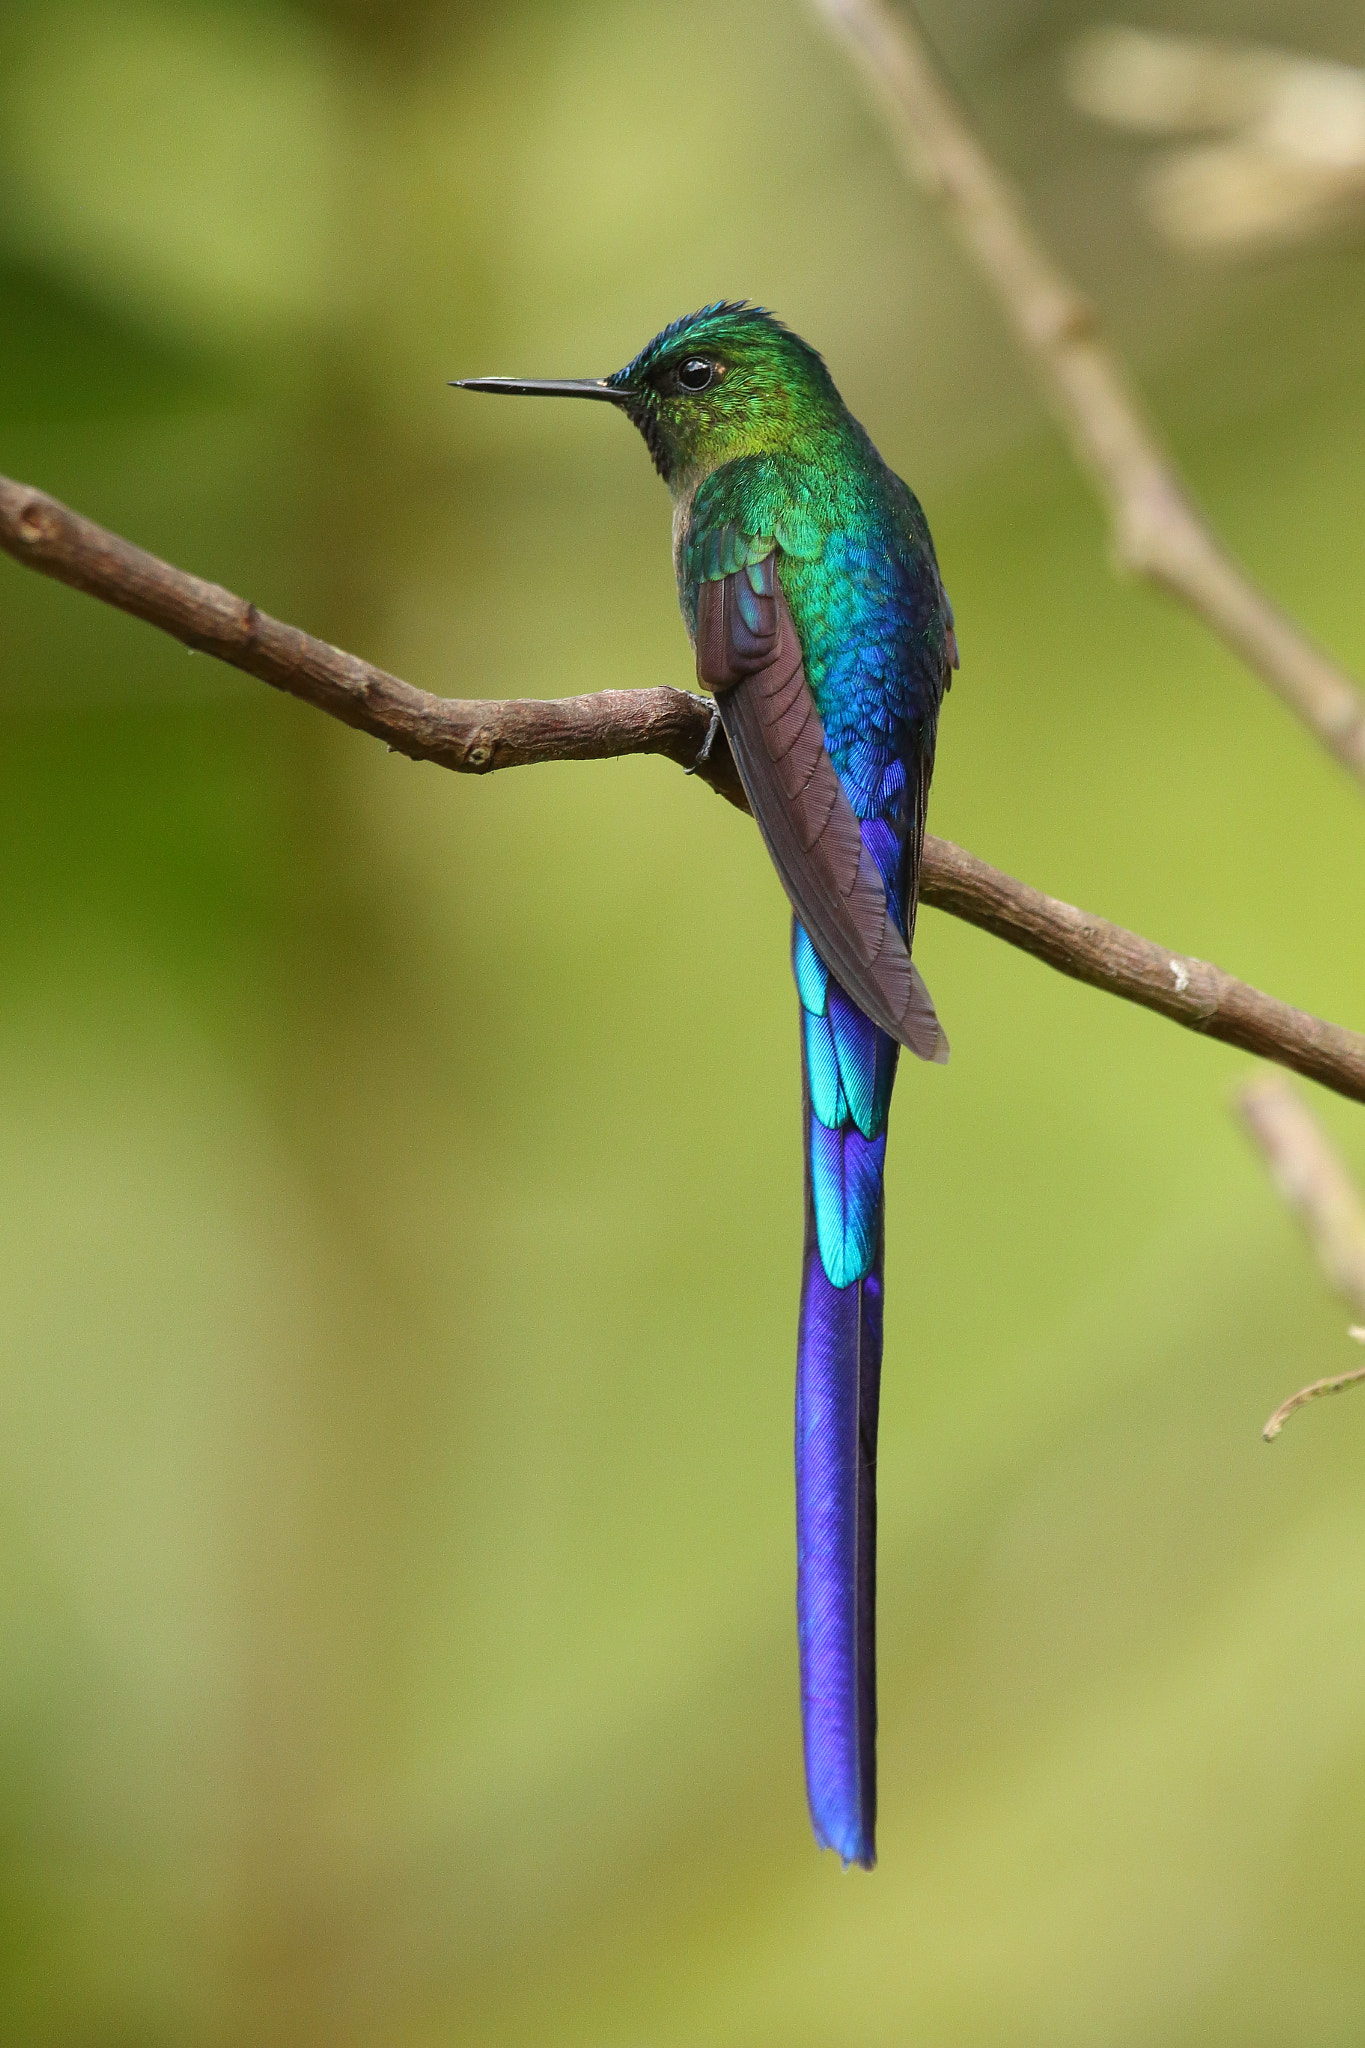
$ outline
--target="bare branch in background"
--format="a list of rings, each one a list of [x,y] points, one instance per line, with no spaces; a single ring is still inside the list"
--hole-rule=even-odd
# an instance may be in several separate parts
[[[1253,1079],[1238,1094],[1237,1107],[1242,1120],[1267,1165],[1276,1188],[1299,1221],[1326,1277],[1356,1315],[1365,1317],[1365,1199],[1316,1120],[1291,1087],[1277,1077],[1267,1076]],[[1268,1442],[1278,1434],[1289,1414],[1312,1399],[1365,1379],[1365,1366],[1314,1383],[1288,1399],[1269,1420],[1263,1433]],[[1351,1335],[1365,1342],[1365,1330],[1353,1327]]]
[[[1356,228],[1365,218],[1365,72],[1355,66],[1259,45],[1105,25],[1085,32],[1068,52],[1064,78],[1074,105],[1097,121],[1149,138],[1187,137],[1179,147],[1162,149],[1142,180],[1142,196],[1157,232],[1174,245],[1205,256],[1255,255]]]
[[[879,0],[812,0],[819,14],[855,57],[881,107],[907,173],[941,204],[1033,361],[1080,461],[1110,512],[1116,561],[1186,603],[1272,688],[1358,781],[1365,785],[1365,702],[1356,683],[1255,585],[1219,542],[1194,506],[1101,326],[1094,308],[1054,262],[1037,237],[1014,189],[991,161],[912,19]]]
[[[1265,1442],[1272,1442],[1279,1434],[1288,1418],[1301,1407],[1320,1396],[1342,1391],[1365,1380],[1365,1365],[1342,1374],[1318,1380],[1301,1389],[1283,1403],[1270,1417],[1262,1432]],[[1365,1329],[1354,1328],[1348,1333],[1359,1341],[1365,1341]]]
[[[1290,1086],[1275,1076],[1260,1076],[1247,1083],[1236,1098],[1239,1114],[1271,1173],[1276,1188],[1301,1225],[1328,1280],[1358,1318],[1365,1319],[1365,1200],[1313,1115]]]
[[[813,0],[818,12],[850,50],[867,78],[911,177],[943,206],[1038,369],[1076,452],[1110,511],[1117,561],[1185,602],[1282,697],[1361,783],[1365,783],[1365,703],[1355,685],[1257,588],[1226,552],[1192,503],[1087,300],[1059,269],[1034,233],[1017,193],[992,163],[912,19],[879,0]],[[1316,148],[1324,150],[1322,108],[1329,99],[1337,114],[1336,141],[1347,131],[1365,163],[1365,81],[1341,67],[1300,67],[1286,83],[1284,60],[1244,56],[1234,65],[1191,73],[1189,52],[1113,30],[1083,49],[1072,79],[1092,99],[1114,88],[1116,52],[1151,96],[1165,93],[1172,64],[1181,72],[1191,124],[1204,126],[1218,92],[1224,125],[1252,125],[1265,148],[1304,143],[1305,75],[1316,94]],[[1365,1205],[1309,1114],[1281,1082],[1255,1082],[1241,1097],[1241,1113],[1334,1283],[1365,1316]],[[1305,1388],[1277,1411],[1264,1431],[1269,1441],[1297,1406],[1365,1378],[1365,1368]],[[1243,999],[1230,990],[1214,994],[1210,1032],[1252,1050],[1251,1033],[1224,1028]],[[1124,958],[1126,945],[1148,946],[1109,929],[1098,946],[1106,963]],[[1134,962],[1150,990],[1154,961]],[[1166,65],[1161,80],[1148,75],[1158,58]],[[1150,994],[1117,991],[1162,1008]],[[1361,189],[1352,163],[1351,192]],[[1307,1068],[1277,1053],[1280,1064]]]
[[[604,692],[560,700],[451,700],[432,695],[263,613],[240,597],[167,564],[33,488],[0,477],[0,544],[16,561],[104,601],[382,740],[397,752],[462,772],[481,773],[512,766],[657,752],[697,772],[742,808],[747,808],[723,737],[698,768],[711,723],[709,700],[672,688]],[[1153,1010],[1195,1031],[1281,1064],[1354,1100],[1365,1101],[1365,1037],[1301,1012],[1194,958],[1182,956],[1010,878],[947,841],[925,841],[920,898],[1004,940],[1074,978]]]

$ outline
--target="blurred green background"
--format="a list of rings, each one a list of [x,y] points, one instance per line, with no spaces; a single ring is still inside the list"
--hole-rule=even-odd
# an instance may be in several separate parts
[[[795,1666],[790,1401],[800,1223],[797,1044],[781,894],[750,823],[668,765],[642,759],[462,781],[406,760],[88,601],[0,563],[0,2038],[20,2048],[226,2048],[228,2044],[1017,2048],[1358,2048],[1365,2024],[1365,1395],[1306,1413],[1271,1453],[1258,1426],[1295,1384],[1353,1363],[1333,1301],[1227,1109],[1245,1063],[927,911],[918,950],[954,1043],[952,1066],[903,1072],[891,1146],[881,1498],[882,1866],[869,1879],[815,1853],[803,1811]],[[427,687],[454,694],[550,694],[691,677],[669,569],[667,500],[633,434],[596,408],[490,407],[446,390],[455,374],[604,374],[672,316],[722,294],[768,302],[823,348],[848,401],[926,502],[958,616],[964,667],[945,714],[931,823],[1003,867],[1334,1018],[1360,1024],[1365,817],[1358,790],[1188,618],[1109,577],[1102,528],[979,287],[897,172],[845,68],[797,0],[219,3],[0,4],[0,468]],[[936,1],[928,19],[993,144],[1118,330],[1202,499],[1255,572],[1346,662],[1365,668],[1365,254],[1348,240],[1235,270],[1178,263],[1154,245],[1133,199],[1140,154],[1066,111],[1058,58],[1094,11],[1031,0]],[[1216,0],[1125,15],[1365,60],[1360,10],[1328,0]],[[1315,1102],[1363,1175],[1361,1112]]]

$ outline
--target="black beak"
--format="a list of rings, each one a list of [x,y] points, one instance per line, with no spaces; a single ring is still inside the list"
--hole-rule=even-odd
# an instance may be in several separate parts
[[[588,379],[572,380],[526,380],[498,377],[452,380],[453,386],[475,391],[519,395],[539,395],[590,399],[625,405],[632,394],[603,380]]]

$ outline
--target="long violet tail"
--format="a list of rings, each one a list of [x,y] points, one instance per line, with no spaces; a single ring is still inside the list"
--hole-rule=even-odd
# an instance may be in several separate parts
[[[799,1640],[807,1791],[816,1840],[850,1862],[870,1868],[875,1861],[876,1759],[875,1614],[876,1453],[883,1322],[883,1162],[897,1046],[855,1007],[824,968],[800,925],[794,927],[793,962],[802,1003],[805,1161],[805,1238],[796,1388],[796,1464]]]
[[[845,1862],[871,1867],[875,1861],[876,1762],[875,1615],[876,1447],[882,1343],[882,1279],[880,1251],[868,1275],[842,1289],[832,1287],[822,1267],[809,1205],[800,1321],[796,1406],[796,1472],[798,1528],[798,1607],[806,1778],[812,1825],[820,1846],[836,1849]]]

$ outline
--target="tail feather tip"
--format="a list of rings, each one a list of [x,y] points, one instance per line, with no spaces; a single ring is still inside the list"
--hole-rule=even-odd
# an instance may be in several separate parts
[[[856,1826],[851,1829],[840,1828],[826,1829],[811,1817],[818,1848],[832,1850],[839,1856],[843,1869],[860,1868],[869,1871],[876,1867],[876,1852],[874,1838]]]

